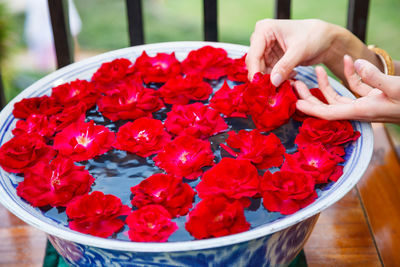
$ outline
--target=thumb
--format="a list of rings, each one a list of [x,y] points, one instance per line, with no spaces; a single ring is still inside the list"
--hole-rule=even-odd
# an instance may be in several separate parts
[[[388,97],[396,99],[400,99],[400,77],[396,76],[385,75],[385,74],[381,72],[378,68],[371,63],[363,59],[359,59],[355,61],[354,66],[357,72],[361,78],[364,83],[372,87],[379,89],[385,93]]]
[[[293,49],[289,48],[281,58],[274,66],[271,72],[271,81],[274,86],[278,86],[285,80],[289,78],[294,68],[295,67],[299,64],[301,57],[301,53],[295,49]]]

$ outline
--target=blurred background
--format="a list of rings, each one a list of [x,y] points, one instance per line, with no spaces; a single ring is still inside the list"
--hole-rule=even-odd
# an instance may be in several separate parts
[[[55,70],[55,61],[51,38],[46,0],[0,0],[0,58],[7,99],[10,100],[22,90],[46,74]],[[125,0],[74,0],[74,4],[70,6],[70,19],[72,32],[75,36],[75,61],[107,51],[129,46],[125,4]],[[202,40],[202,0],[197,0],[143,0],[144,22],[146,43],[187,40]],[[218,0],[219,41],[247,45],[255,24],[260,19],[273,17],[274,0]],[[367,28],[367,43],[377,45],[387,50],[392,57],[400,59],[399,43],[400,39],[400,0],[370,0],[369,18]],[[346,21],[348,0],[323,1],[313,0],[292,0],[292,18],[296,19],[313,18],[319,18],[342,26],[346,26]]]

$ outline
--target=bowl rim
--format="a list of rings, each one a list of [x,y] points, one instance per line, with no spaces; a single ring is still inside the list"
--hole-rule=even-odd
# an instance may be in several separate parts
[[[362,131],[362,136],[356,141],[357,155],[362,155],[363,160],[356,163],[351,171],[351,176],[343,180],[342,177],[332,185],[332,192],[328,192],[327,197],[320,199],[295,213],[261,226],[256,227],[248,231],[222,237],[199,240],[158,243],[154,242],[144,243],[101,238],[80,233],[72,230],[60,228],[55,225],[34,216],[14,201],[4,187],[8,173],[0,169],[0,203],[22,220],[50,235],[70,241],[85,245],[114,250],[137,252],[176,252],[194,250],[200,250],[226,246],[249,241],[271,234],[289,227],[317,214],[340,199],[355,186],[366,170],[372,157],[373,147],[373,131],[370,123],[354,121],[357,130]],[[63,75],[74,70],[78,70],[94,64],[112,60],[119,57],[127,57],[135,53],[139,55],[143,50],[157,52],[163,50],[170,51],[180,49],[189,51],[207,45],[224,48],[228,51],[235,51],[245,54],[249,47],[241,45],[219,42],[191,41],[181,41],[179,42],[171,42],[148,44],[124,48],[108,52],[74,63],[55,71],[36,82],[24,90],[20,94],[7,104],[0,114],[0,136],[10,131],[6,123],[12,115],[12,110],[15,103],[32,94],[41,90],[49,84],[53,86],[63,82]],[[329,81],[333,88],[343,95],[354,98],[350,92],[337,81],[329,77]],[[312,67],[299,67],[296,69],[304,75],[315,81],[315,75]],[[354,158],[356,153],[352,153],[349,160]],[[5,142],[2,137],[1,143]]]

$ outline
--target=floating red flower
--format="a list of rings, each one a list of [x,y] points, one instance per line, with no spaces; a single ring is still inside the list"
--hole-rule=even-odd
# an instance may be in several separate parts
[[[270,131],[284,124],[288,121],[295,111],[296,107],[297,98],[293,91],[292,86],[289,81],[286,81],[277,88],[270,83],[270,75],[268,74],[263,75],[260,73],[256,73],[252,81],[246,88],[244,95],[244,100],[248,106],[250,114],[257,128],[264,131]]]
[[[129,237],[132,241],[141,242],[166,242],[172,233],[174,233],[178,228],[177,224],[171,221],[171,216],[168,212],[163,206],[157,205],[148,205],[134,211],[126,218],[126,222],[131,230],[128,231]]]
[[[231,64],[229,65],[227,69],[228,79],[233,81],[240,82],[247,82],[248,80],[248,72],[245,61],[247,54],[247,53],[240,58],[234,59],[233,59]]]
[[[328,104],[328,103],[325,97],[319,88],[311,88],[309,90],[311,94],[322,102],[326,104]],[[292,117],[294,119],[298,121],[303,121],[308,118],[310,117],[310,116],[298,110],[296,110]],[[294,91],[296,95],[298,94],[296,93],[298,92]]]
[[[133,72],[131,67],[132,63],[131,61],[125,58],[119,58],[109,62],[103,63],[97,71],[92,75],[91,81],[94,82],[96,89],[101,92],[105,92],[109,90],[112,86],[118,83],[122,80],[127,76]]]
[[[63,108],[61,104],[57,102],[57,101],[54,97],[50,97],[46,95],[41,97],[25,98],[18,102],[14,104],[13,114],[15,118],[26,119],[32,114],[48,115],[52,115],[60,112]]]
[[[321,119],[313,118],[307,118],[299,129],[299,133],[295,139],[295,143],[300,147],[305,147],[313,143],[321,143],[328,147],[333,146],[337,146],[342,145],[348,142],[357,140],[361,134],[357,131],[354,131],[353,127],[349,121],[330,121]]]
[[[123,205],[120,199],[113,195],[105,195],[99,191],[95,191],[88,195],[78,197],[67,205],[66,213],[69,219],[70,219],[69,226],[72,230],[78,231],[82,233],[89,234],[100,237],[108,237],[119,230],[124,226],[124,222],[117,217],[124,215],[129,215],[130,209],[127,205]]]
[[[171,175],[163,174],[154,174],[144,180],[139,184],[131,188],[131,191],[134,196],[132,199],[132,205],[139,208],[151,204],[157,204],[163,206],[170,213],[172,217],[179,217],[187,214],[192,205],[196,193],[194,191],[189,184],[181,182],[182,180]]]
[[[213,135],[221,132],[226,130],[228,126],[218,112],[209,108],[201,103],[194,103],[187,105],[174,105],[171,111],[167,113],[167,118],[165,121],[165,126],[168,131],[176,135],[182,135],[184,134],[193,136],[199,138],[207,138]]]
[[[140,74],[143,79],[144,83],[163,83],[172,78],[176,76],[181,74],[181,64],[176,58],[174,52],[170,54],[162,53],[158,53],[153,57],[149,57],[145,51],[143,51],[142,55],[136,59],[134,67],[136,71]]]
[[[82,116],[81,119],[65,128],[55,136],[53,146],[60,154],[70,158],[75,161],[83,161],[88,160],[105,153],[110,149],[115,137],[114,133],[109,130],[105,126],[97,125],[92,121],[85,123]]]
[[[247,160],[241,160],[229,158],[222,158],[221,161],[209,170],[205,172],[200,182],[196,187],[199,197],[203,199],[211,196],[215,196],[220,194],[232,199],[241,200],[245,206],[249,205],[250,203],[248,198],[256,195],[259,190],[259,176],[256,168]]]
[[[14,137],[10,140],[2,145],[0,149],[0,164],[3,169],[9,172],[16,173],[21,173],[28,168],[35,166],[39,161],[49,161],[55,156],[56,152],[52,147],[45,144],[43,137],[36,133],[24,133]]]
[[[165,146],[163,151],[153,158],[156,165],[164,170],[169,174],[173,175],[180,178],[184,177],[188,179],[195,179],[202,174],[202,167],[213,165],[214,156],[211,150],[210,143],[190,136],[179,136]]]
[[[77,80],[67,83],[62,84],[56,87],[52,88],[52,96],[60,103],[65,107],[69,107],[77,105],[79,103],[84,103],[87,110],[94,106],[100,94],[95,90],[93,83],[89,82],[85,80],[81,80],[77,79]]]
[[[89,192],[94,179],[85,168],[84,166],[76,166],[72,160],[66,158],[56,157],[50,164],[47,162],[41,162],[36,165],[35,168],[31,168],[25,172],[24,181],[20,182],[17,187],[17,194],[35,207],[40,207],[48,205],[54,206],[65,206],[73,199],[77,196],[83,195]]]
[[[313,177],[302,172],[280,171],[275,172],[272,174],[267,170],[261,180],[260,187],[264,206],[268,211],[279,212],[284,215],[289,215],[310,204],[318,197],[314,187],[315,185]]]
[[[299,151],[293,154],[285,154],[285,162],[280,170],[287,170],[295,172],[303,172],[308,174],[312,176],[315,180],[315,184],[327,183],[328,180],[335,181],[342,175],[343,171],[343,166],[337,164],[344,161],[341,157],[331,153],[325,149],[323,145],[319,143],[311,144],[304,148],[299,148]]]
[[[214,94],[210,101],[210,106],[214,109],[228,117],[246,117],[247,111],[248,113],[248,108],[243,99],[243,95],[247,85],[245,84],[235,86],[231,89],[225,81],[221,88]]]
[[[149,118],[139,118],[133,122],[129,122],[120,127],[116,137],[116,141],[113,146],[118,149],[127,151],[138,155],[142,157],[147,157],[153,154],[160,152],[166,144],[170,142],[171,138],[169,134],[164,130],[164,127],[161,121]]]
[[[204,82],[202,77],[198,75],[188,75],[185,77],[177,76],[168,80],[159,90],[159,92],[165,103],[172,104],[188,104],[190,100],[207,100],[214,89],[206,82]]]
[[[233,156],[237,157],[237,159],[245,159],[249,160],[259,169],[267,169],[273,167],[279,167],[283,162],[283,156],[285,149],[280,140],[275,134],[271,133],[268,136],[261,134],[259,130],[245,131],[247,130],[241,130],[237,133],[233,131],[228,132],[229,136],[226,140],[227,144],[231,147],[239,150],[241,152],[236,152],[222,144],[220,145],[229,153]]]
[[[55,127],[56,125],[51,122],[49,122],[47,115],[33,114],[26,119],[28,120],[18,120],[16,124],[16,126],[12,131],[12,133],[16,136],[25,133],[36,133],[44,137],[50,138],[55,132]]]
[[[205,46],[196,50],[192,50],[185,59],[182,63],[182,69],[185,74],[190,74],[201,75],[207,79],[217,79],[223,76],[227,75],[227,69],[232,60],[227,57],[227,52],[221,48],[215,48],[211,46]]]
[[[185,227],[188,232],[197,239],[202,239],[214,237],[219,237],[242,232],[250,229],[250,225],[246,220],[243,207],[239,200],[229,200],[222,196],[212,196],[214,197],[209,197],[199,202],[196,206],[189,214]]]
[[[49,120],[51,125],[54,125],[55,129],[55,132],[58,132],[62,130],[71,124],[79,120],[79,119],[84,120],[85,116],[86,109],[86,104],[84,103],[78,103],[77,105],[66,108],[59,113],[52,115]]]
[[[142,117],[150,117],[152,112],[157,111],[163,107],[163,103],[156,90],[144,88],[142,84],[138,83],[136,79],[126,79],[125,82],[118,84],[115,89],[109,92],[104,96],[100,97],[97,103],[100,112],[106,117],[113,121],[121,120],[134,119]]]

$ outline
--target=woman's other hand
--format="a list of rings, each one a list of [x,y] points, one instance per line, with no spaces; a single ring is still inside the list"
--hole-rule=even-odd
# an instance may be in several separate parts
[[[297,103],[297,108],[301,111],[309,115],[329,120],[353,120],[400,123],[400,76],[391,76],[383,74],[377,67],[365,60],[360,59],[353,62],[352,58],[346,55],[343,60],[344,64],[344,74],[350,89],[359,95],[359,98],[353,99],[339,95],[329,84],[327,74],[321,66],[316,67],[316,72],[320,89],[328,101],[328,105],[323,103],[311,95],[305,84],[299,81],[295,82],[295,87],[301,99]]]

